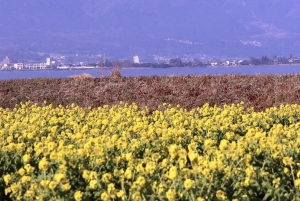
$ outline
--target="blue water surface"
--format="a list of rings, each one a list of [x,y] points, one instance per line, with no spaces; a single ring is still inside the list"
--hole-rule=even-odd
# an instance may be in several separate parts
[[[171,75],[208,75],[206,74],[214,75],[237,74],[249,75],[262,74],[296,74],[300,73],[300,65],[280,65],[278,66],[251,66],[223,67],[189,67],[167,68],[123,68],[121,72],[123,76],[151,76],[156,75],[160,76]],[[84,69],[82,70],[39,70],[17,71],[0,71],[0,80],[18,79],[51,77],[52,78],[62,78],[74,75],[80,75],[86,73],[91,75],[94,77],[100,77],[104,74],[104,75],[108,75],[111,73],[111,69],[105,69],[103,73],[100,69]]]

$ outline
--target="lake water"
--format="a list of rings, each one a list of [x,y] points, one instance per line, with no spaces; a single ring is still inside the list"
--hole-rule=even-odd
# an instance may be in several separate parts
[[[236,74],[252,75],[257,74],[300,74],[300,65],[282,65],[278,66],[249,66],[227,67],[191,67],[169,68],[123,68],[121,72],[123,76],[149,76],[156,75],[160,76],[169,75],[204,75],[208,74],[213,75]],[[74,75],[79,75],[85,73],[92,75],[94,77],[101,77],[102,73],[100,69],[86,69],[82,70],[50,70],[16,71],[0,71],[0,80],[17,79],[32,78],[47,77],[58,78],[62,78]],[[109,75],[112,69],[105,69],[104,72],[105,75]]]

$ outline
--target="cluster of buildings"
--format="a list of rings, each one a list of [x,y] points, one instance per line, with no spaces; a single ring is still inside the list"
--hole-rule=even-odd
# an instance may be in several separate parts
[[[240,61],[232,60],[226,60],[224,61],[211,61],[210,64],[212,66],[235,66],[240,65],[245,61],[243,60],[238,60]]]
[[[26,61],[20,62],[13,62],[10,58],[6,56],[2,61],[0,59],[0,70],[33,70],[54,69],[68,69],[72,68],[74,69],[87,68],[91,68],[100,67],[100,63],[98,62],[74,62],[76,61],[70,62],[66,61],[67,58],[65,56],[61,56],[51,57],[45,59],[45,62],[30,62]],[[133,56],[132,60],[129,63],[139,64],[140,62],[139,56]],[[126,61],[128,60],[122,62],[122,64],[127,62]],[[114,66],[113,65],[110,61],[111,64],[110,66]]]
[[[52,63],[50,58],[46,58],[46,61],[44,62],[19,62],[15,63],[11,62],[10,58],[9,57],[5,57],[0,64],[0,69],[3,70],[9,69],[12,70],[30,70],[45,69],[50,68]]]
[[[178,67],[201,66],[201,67],[208,66],[232,66],[255,65],[271,65],[294,64],[300,65],[300,57],[293,57],[291,54],[290,57],[272,57],[263,56],[259,58],[250,57],[249,59],[227,59],[223,60],[219,59],[207,59],[201,58],[201,59],[189,57],[182,59],[178,58],[172,59],[165,57],[154,55],[155,62],[141,63],[139,56],[134,56],[130,59],[121,59],[119,63],[122,67]],[[117,63],[111,62],[107,59],[103,60],[101,54],[91,58],[80,57],[79,58],[77,54],[75,58],[71,56],[53,55],[45,59],[45,62],[31,62],[27,61],[19,62],[12,62],[10,58],[6,56],[2,61],[0,59],[0,70],[31,70],[54,69],[77,69],[96,68],[100,68],[103,64],[105,68],[106,67],[113,67]]]

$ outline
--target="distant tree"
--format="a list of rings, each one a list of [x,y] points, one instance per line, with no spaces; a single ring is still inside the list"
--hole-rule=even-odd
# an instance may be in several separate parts
[[[165,68],[170,67],[170,65],[166,63],[161,63],[160,62],[159,67]]]
[[[104,69],[105,65],[103,61],[103,59],[104,58],[100,57],[100,63],[99,61],[101,72],[102,77],[104,77]]]
[[[300,63],[300,59],[295,59],[294,58],[293,63],[295,63],[299,64]]]
[[[117,59],[115,63],[115,67],[118,69],[122,68],[121,67],[119,60]]]
[[[143,67],[157,67],[157,63],[147,62],[149,63],[143,63]]]
[[[193,63],[193,66],[203,66],[203,63],[199,60],[201,59],[195,58],[193,60],[194,65]]]
[[[283,64],[288,64],[289,63],[287,58],[285,57],[278,57],[277,60],[278,63]]]
[[[173,58],[175,59],[170,59],[169,65],[172,67],[183,67],[184,66],[180,58]]]
[[[153,66],[155,68],[166,68],[170,67],[170,65],[166,63],[154,63]]]
[[[97,67],[96,66],[98,65],[95,63],[88,63],[87,66]]]
[[[261,61],[261,63],[265,65],[269,65],[272,64],[272,60],[266,56],[262,56]]]
[[[112,67],[113,66],[112,62],[110,62],[107,58],[105,61],[105,65],[104,63],[105,67]]]
[[[110,76],[115,78],[119,78],[122,77],[121,70],[121,65],[118,59],[116,61],[113,69]]]
[[[189,67],[193,66],[193,62],[189,61],[188,62],[184,62],[183,64],[185,67]]]
[[[141,64],[139,63],[133,63],[132,66],[135,67],[141,67]]]
[[[132,66],[130,61],[128,60],[123,60],[125,61],[121,62],[121,66],[124,67],[131,67]]]
[[[255,65],[261,65],[262,64],[262,60],[258,58],[250,57],[250,61],[249,59],[250,64]]]
[[[239,65],[249,65],[251,63],[247,60],[242,60],[244,61],[239,62]]]

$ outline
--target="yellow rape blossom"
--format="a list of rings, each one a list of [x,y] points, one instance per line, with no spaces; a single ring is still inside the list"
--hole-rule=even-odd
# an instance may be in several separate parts
[[[138,164],[136,168],[136,171],[139,173],[144,173],[145,172],[145,168],[144,170],[143,164]]]
[[[94,189],[96,189],[98,185],[98,184],[97,180],[93,179],[95,180],[90,180],[89,184],[89,188]]]
[[[8,174],[3,177],[3,178],[6,185],[8,185],[12,179],[11,177],[12,176]]]
[[[109,183],[112,178],[112,175],[110,173],[106,173],[102,175],[101,181],[105,183]]]
[[[282,160],[284,165],[289,166],[293,164],[293,158],[291,157],[284,157]]]
[[[198,156],[198,154],[194,151],[189,151],[188,154],[189,160],[192,162],[196,161]]]
[[[284,173],[287,174],[291,171],[289,169],[285,167],[284,169]]]
[[[141,187],[145,186],[146,182],[146,180],[143,176],[139,176],[136,181],[138,185],[139,184]]]
[[[89,180],[90,178],[90,171],[86,170],[84,170],[82,176],[85,180]]]
[[[38,166],[39,164],[39,169],[45,171],[48,169],[49,163],[45,157],[43,157],[39,163]]]
[[[107,188],[107,192],[111,195],[112,198],[112,194],[114,198],[115,189],[116,191],[115,184],[114,183],[110,183]]]
[[[6,188],[4,192],[5,195],[7,195],[12,192],[11,188]]]
[[[71,187],[70,183],[66,183],[62,185],[61,188],[63,191],[69,191],[70,190],[72,186]]]
[[[18,171],[18,173],[21,177],[22,176],[26,174],[26,170],[24,168],[20,168]]]
[[[31,181],[31,177],[29,176],[22,176],[21,181],[23,183],[27,183]]]
[[[157,188],[158,192],[158,194],[160,194],[164,192],[166,188],[166,185],[162,183],[160,183]]]
[[[298,179],[299,177],[300,179],[300,171],[298,171],[296,175]]]
[[[216,195],[217,198],[221,200],[226,200],[227,198],[226,193],[225,195],[224,191],[220,190],[217,190]]]
[[[41,180],[40,183],[41,186],[45,187],[49,185],[50,181],[51,180]]]
[[[178,175],[177,167],[176,166],[172,166],[169,171],[169,176],[168,174],[169,179],[173,180],[177,179]]]
[[[35,196],[35,191],[28,189],[25,193],[25,197],[27,197],[31,198]]]
[[[294,185],[299,188],[300,188],[300,179],[296,179]]]
[[[4,164],[2,176],[5,193],[15,200],[29,199],[40,200],[46,200],[48,195],[55,197],[58,191],[62,199],[89,200],[95,199],[94,195],[103,200],[138,200],[151,198],[168,200],[191,199],[202,201],[211,199],[228,200],[227,195],[234,193],[234,201],[252,199],[245,194],[255,181],[266,182],[275,188],[285,186],[291,189],[295,187],[300,188],[300,164],[295,158],[300,152],[300,105],[283,105],[277,108],[273,107],[261,112],[255,112],[253,108],[246,109],[241,105],[227,105],[210,107],[207,103],[201,107],[188,110],[167,104],[159,109],[150,112],[146,109],[139,108],[136,104],[108,105],[97,108],[81,108],[75,105],[65,107],[48,105],[40,106],[27,103],[10,110],[0,108],[0,150],[2,154]],[[217,189],[228,181],[235,183],[239,187],[232,192],[223,191]],[[279,165],[274,169],[270,169],[269,164],[275,164]],[[210,183],[210,192],[208,189],[205,183]],[[74,194],[74,188],[82,189]],[[298,195],[292,195],[296,200]],[[8,168],[4,166],[10,164]],[[250,189],[256,191],[254,187]]]
[[[66,179],[66,175],[62,173],[58,173],[54,175],[54,181],[55,181],[59,183],[64,180]]]
[[[130,178],[131,180],[133,176],[132,171],[130,168],[127,168],[124,174],[125,178],[130,180]]]
[[[106,201],[107,201],[111,200],[109,194],[107,192],[103,192],[101,195],[101,200]]]
[[[29,154],[25,154],[22,158],[23,158],[24,163],[29,163],[31,159],[31,156]]]
[[[121,190],[117,193],[117,197],[122,199],[123,200],[127,199],[126,198],[126,193],[122,190]]]
[[[74,194],[74,197],[75,201],[81,201],[83,196],[83,193],[81,191],[77,190]]]
[[[190,179],[186,179],[184,182],[184,186],[186,190],[189,190],[193,188],[195,184],[195,182],[194,181]]]
[[[176,191],[173,189],[169,189],[166,193],[166,197],[168,200],[169,201],[175,201],[176,199]]]
[[[221,140],[219,147],[221,151],[225,151],[229,146],[229,141],[225,139]]]
[[[19,192],[20,191],[22,187],[20,183],[12,183],[10,187],[12,192],[15,193]]]
[[[141,201],[142,199],[142,198],[139,192],[134,192],[132,195],[132,200],[135,201]]]
[[[98,175],[98,173],[94,171],[91,171],[89,177],[91,179],[97,179]]]
[[[254,167],[250,165],[246,168],[245,172],[248,177],[252,177],[254,174],[255,173],[254,168]]]
[[[277,188],[278,188],[280,184],[281,180],[279,177],[275,179],[272,181],[272,182],[276,189]]]
[[[156,166],[155,162],[149,162],[146,164],[146,168],[145,169],[148,174],[153,174],[156,168]]]
[[[54,181],[50,181],[49,186],[50,189],[52,190],[56,188],[58,184],[58,183]]]

